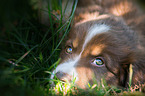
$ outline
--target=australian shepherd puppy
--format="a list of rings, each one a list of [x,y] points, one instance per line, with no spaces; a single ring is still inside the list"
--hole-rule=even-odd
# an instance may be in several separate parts
[[[51,79],[53,79],[55,75],[59,79],[63,81],[70,81],[74,78],[76,79],[75,82],[76,86],[86,89],[88,83],[93,84],[95,81],[100,82],[101,78],[104,78],[108,84],[117,86],[128,87],[129,79],[132,73],[132,85],[145,83],[145,16],[137,5],[137,3],[132,0],[78,0],[78,3],[74,19],[75,24],[71,27],[71,31],[69,33],[68,38],[61,52],[60,56],[61,60],[59,65],[52,71]],[[133,69],[133,73],[129,70]]]

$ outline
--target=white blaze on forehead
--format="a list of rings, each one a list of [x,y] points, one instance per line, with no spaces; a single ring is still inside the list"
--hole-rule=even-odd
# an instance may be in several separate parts
[[[106,32],[110,30],[110,27],[104,24],[96,24],[92,26],[91,26],[88,31],[87,36],[86,34],[84,45],[83,43],[83,48],[81,49],[84,49],[87,44],[92,38],[98,34]]]
[[[74,79],[75,77],[77,82],[78,78],[78,75],[75,68],[75,64],[79,61],[80,57],[81,56],[77,56],[74,58],[72,58],[63,63],[62,63],[56,67],[56,68],[53,72],[50,78],[53,79],[55,74],[55,73],[59,72],[63,72],[69,74],[69,75],[74,77]]]
[[[82,49],[79,55],[77,56],[73,55],[75,56],[73,57],[70,59],[69,59],[63,63],[62,63],[56,67],[56,68],[53,72],[50,78],[53,79],[55,74],[58,72],[63,72],[69,74],[69,75],[74,77],[75,79],[76,77],[76,82],[79,78],[78,79],[78,74],[75,68],[75,64],[76,66],[81,57],[82,52],[83,52],[85,47],[90,40],[95,36],[98,34],[106,32],[111,29],[110,28],[110,27],[104,24],[95,24],[91,27],[90,27],[86,36],[85,39]]]

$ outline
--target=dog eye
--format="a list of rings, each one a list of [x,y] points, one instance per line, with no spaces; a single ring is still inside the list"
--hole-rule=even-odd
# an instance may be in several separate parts
[[[66,53],[71,54],[72,52],[72,48],[70,46],[66,48]]]
[[[93,65],[98,66],[100,67],[104,65],[104,61],[100,58],[97,58],[93,60],[92,63]]]

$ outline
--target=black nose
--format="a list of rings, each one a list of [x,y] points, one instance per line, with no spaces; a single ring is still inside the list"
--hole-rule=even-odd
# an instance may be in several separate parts
[[[68,74],[60,71],[56,73],[56,77],[60,80],[66,82],[70,82],[71,81],[71,77],[73,77]]]

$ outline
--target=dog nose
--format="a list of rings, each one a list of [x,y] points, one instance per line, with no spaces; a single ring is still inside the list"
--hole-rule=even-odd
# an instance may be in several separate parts
[[[70,82],[71,81],[71,77],[73,77],[68,74],[60,71],[56,73],[56,77],[60,80],[66,82]]]

